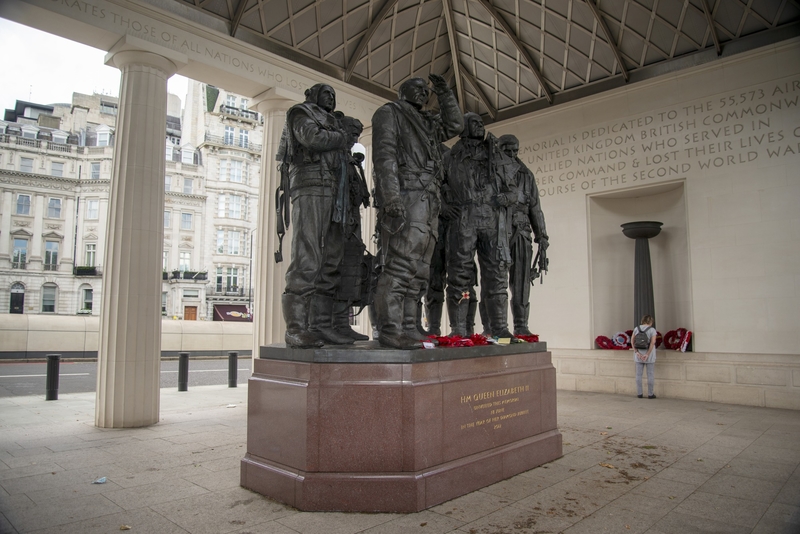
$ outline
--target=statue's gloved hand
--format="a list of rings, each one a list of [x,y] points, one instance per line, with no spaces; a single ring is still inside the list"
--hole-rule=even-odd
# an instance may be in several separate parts
[[[398,217],[405,218],[405,207],[400,199],[395,199],[388,202],[384,208],[384,212],[391,217]]]
[[[449,92],[450,88],[445,78],[440,75],[431,73],[429,76],[429,80],[431,81],[433,87],[433,91],[438,95],[445,94]]]
[[[541,249],[545,252],[549,246],[549,242],[547,237],[542,236],[542,237],[536,239],[536,241]]]
[[[498,207],[507,207],[513,204],[514,199],[512,193],[499,193],[495,198],[495,202]]]

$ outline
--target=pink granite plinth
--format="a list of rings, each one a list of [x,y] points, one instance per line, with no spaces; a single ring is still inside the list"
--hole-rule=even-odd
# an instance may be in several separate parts
[[[554,460],[562,455],[562,438],[557,428],[555,374],[549,351],[527,352],[534,349],[522,344],[479,351],[482,356],[415,363],[317,363],[290,360],[292,349],[284,349],[286,359],[257,359],[249,382],[247,453],[241,464],[241,485],[305,511],[410,512],[423,510]],[[461,349],[435,349],[439,353]]]

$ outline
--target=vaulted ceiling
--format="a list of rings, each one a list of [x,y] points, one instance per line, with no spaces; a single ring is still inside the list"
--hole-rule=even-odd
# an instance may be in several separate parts
[[[172,0],[224,21],[232,36],[389,99],[395,98],[397,87],[409,77],[439,73],[449,80],[464,110],[479,113],[489,120],[505,119],[662,74],[800,35],[800,0]]]

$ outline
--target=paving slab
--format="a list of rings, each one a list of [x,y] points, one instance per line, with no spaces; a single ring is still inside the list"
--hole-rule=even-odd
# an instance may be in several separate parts
[[[63,394],[58,401],[45,402],[41,396],[0,398],[0,534],[112,533],[127,525],[135,532],[190,534],[400,534],[516,534],[620,532],[654,534],[717,533],[800,534],[800,412],[660,398],[644,402],[631,396],[558,391],[559,425],[564,441],[563,458],[417,514],[305,513],[239,487],[239,464],[246,447],[247,384],[234,389],[221,386],[194,387],[187,392],[161,390],[161,419],[155,426],[133,429],[101,429],[94,427],[94,394]],[[104,475],[106,484],[91,484]]]

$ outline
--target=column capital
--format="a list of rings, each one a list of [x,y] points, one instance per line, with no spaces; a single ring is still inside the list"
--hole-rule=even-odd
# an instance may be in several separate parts
[[[258,112],[265,115],[271,111],[288,110],[291,106],[304,101],[303,95],[280,88],[270,88],[263,92],[257,95],[251,99],[251,107],[255,107]]]
[[[165,73],[168,78],[175,74],[178,70],[187,65],[189,61],[186,55],[151,43],[129,35],[125,35],[109,50],[104,59],[106,65],[121,69],[128,65],[134,64],[145,65],[159,70]]]

